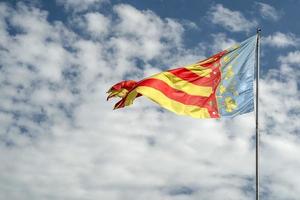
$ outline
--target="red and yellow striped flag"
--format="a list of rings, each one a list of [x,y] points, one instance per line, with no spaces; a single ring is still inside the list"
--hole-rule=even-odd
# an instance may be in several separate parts
[[[136,98],[140,96],[145,96],[163,107],[180,115],[188,115],[197,118],[218,118],[221,116],[232,117],[241,114],[252,112],[254,108],[253,99],[254,63],[255,48],[256,43],[256,35],[240,43],[211,57],[188,66],[170,70],[156,74],[150,77],[137,82],[131,80],[127,81],[123,81],[115,85],[108,91],[109,95],[107,99],[117,96],[122,99],[113,107],[116,109],[131,105]]]
[[[219,69],[220,59],[224,54],[226,52],[221,52],[209,58],[194,64],[184,67],[170,70],[156,74],[150,77],[137,82],[131,80],[127,81],[123,81],[111,87],[107,100],[112,97],[117,96],[123,98],[115,105],[114,109],[122,108],[130,105],[133,103],[134,99],[142,95],[147,97],[167,109],[181,115],[187,115],[198,118],[219,118],[219,117],[215,92],[220,82],[221,74]]]

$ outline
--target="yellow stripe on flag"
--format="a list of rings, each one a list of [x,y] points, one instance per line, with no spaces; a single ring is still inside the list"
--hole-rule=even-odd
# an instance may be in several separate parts
[[[149,78],[153,78],[158,79],[164,82],[174,89],[180,90],[190,95],[201,96],[205,97],[209,97],[212,93],[212,87],[206,86],[202,86],[196,85],[190,82],[184,80],[176,76],[169,72],[162,72],[151,77]]]
[[[136,90],[137,89],[135,89],[131,91],[127,96],[125,100],[125,106],[129,106],[129,105],[133,104],[133,102],[136,97],[138,93]]]
[[[160,91],[150,87],[142,86],[138,86],[135,90],[136,92],[141,94],[147,97],[158,104],[167,109],[180,115],[187,115],[191,116],[195,118],[210,118],[210,115],[207,109],[208,108],[203,108],[198,106],[188,105],[183,104],[167,97],[161,92]],[[128,102],[131,102],[135,99],[129,99]],[[129,94],[128,97],[126,98],[129,98]]]
[[[191,71],[201,77],[205,77],[209,78],[212,71],[213,70],[209,68],[205,68],[201,66],[193,65],[195,66],[191,66],[185,67],[185,68]]]

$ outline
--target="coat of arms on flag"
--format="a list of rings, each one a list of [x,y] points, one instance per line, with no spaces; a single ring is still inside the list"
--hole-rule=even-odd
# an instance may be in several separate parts
[[[197,118],[218,118],[226,116],[230,117],[250,112],[254,110],[254,100],[253,89],[255,58],[255,52],[257,40],[257,36],[253,36],[242,42],[230,48],[220,52],[204,60],[182,67],[165,71],[139,81],[127,80],[116,84],[110,88],[108,99],[112,97],[119,97],[122,99],[113,107],[116,109],[131,105],[136,98],[141,96],[145,96],[158,104],[162,107],[180,115],[186,115]]]

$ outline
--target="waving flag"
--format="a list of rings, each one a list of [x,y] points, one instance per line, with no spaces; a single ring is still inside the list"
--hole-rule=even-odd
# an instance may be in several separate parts
[[[250,112],[254,110],[254,103],[253,86],[255,58],[256,36],[253,36],[243,42],[232,47],[204,60],[198,62],[194,64],[183,67],[162,72],[137,82],[132,80],[123,81],[115,85],[108,91],[109,95],[107,99],[115,96],[122,98],[114,107],[116,109],[131,105],[136,98],[140,96],[145,96],[165,108],[179,115],[186,115],[198,118],[219,118],[225,116],[231,117],[237,115]]]

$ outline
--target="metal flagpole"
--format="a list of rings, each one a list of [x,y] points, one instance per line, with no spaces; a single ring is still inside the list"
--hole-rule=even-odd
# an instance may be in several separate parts
[[[256,52],[256,91],[256,100],[255,102],[256,106],[256,110],[255,114],[256,114],[255,118],[256,124],[256,163],[255,161],[256,169],[256,200],[259,200],[259,161],[259,151],[260,153],[259,144],[259,138],[260,140],[259,130],[258,117],[259,117],[258,113],[259,109],[258,104],[259,84],[259,58],[260,48],[259,50],[260,44],[260,35],[261,29],[259,28],[257,28],[257,33]]]

